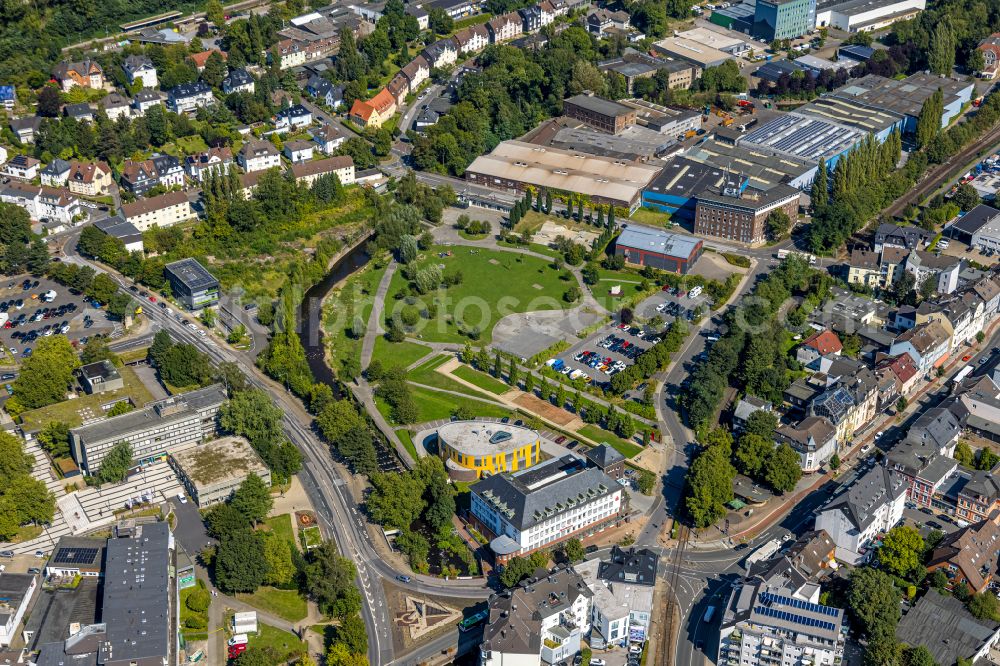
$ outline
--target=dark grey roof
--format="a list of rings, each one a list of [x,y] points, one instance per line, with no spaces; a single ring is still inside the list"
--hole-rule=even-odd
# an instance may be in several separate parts
[[[311,115],[310,111],[300,104],[291,106],[286,109],[280,111],[275,115],[279,118],[287,117],[288,119]]]
[[[176,100],[199,95],[207,93],[211,94],[211,87],[201,80],[192,83],[182,84],[172,88],[169,92],[170,97]]]
[[[882,465],[877,465],[855,481],[846,491],[831,499],[825,506],[820,509],[819,513],[839,509],[855,527],[862,531],[875,519],[877,508],[893,501],[907,492],[907,484],[903,476]]]
[[[975,233],[993,219],[1000,214],[1000,210],[984,204],[980,204],[968,212],[949,228],[971,235]]]
[[[515,474],[506,473],[493,475],[478,482],[469,489],[481,498],[485,504],[498,510],[511,525],[522,531],[544,520],[558,510],[557,504],[564,506],[569,502],[609,495],[621,489],[619,485],[598,468],[585,468],[582,460],[570,455],[559,458],[550,460]]]
[[[96,228],[108,235],[118,238],[127,243],[142,240],[142,234],[132,223],[125,221],[121,216],[117,215],[97,221],[93,224]]]
[[[107,546],[102,607],[102,622],[107,625],[107,640],[100,645],[100,658],[103,662],[112,660],[123,661],[162,657],[166,659],[170,653],[170,587],[169,583],[170,553],[170,533],[167,523],[150,523],[141,526],[139,533],[132,537],[109,539]]]
[[[782,75],[786,74],[790,75],[798,71],[804,71],[803,67],[792,60],[779,60],[764,64],[753,72],[753,76],[762,79],[773,82],[777,82]]]
[[[47,567],[73,565],[85,568],[102,568],[103,556],[107,540],[102,538],[80,537],[65,534],[57,543],[47,563]]]
[[[25,631],[31,632],[32,640],[26,647],[32,651],[46,644],[56,644],[61,655],[62,641],[69,637],[69,628],[71,624],[90,625],[97,621],[99,582],[96,577],[84,577],[76,588],[63,588],[53,591],[42,590],[25,625]],[[78,666],[75,661],[72,666]]]
[[[194,258],[186,258],[166,265],[164,269],[167,274],[182,283],[191,291],[213,287],[218,285],[218,280]]]
[[[902,619],[897,628],[896,635],[901,642],[913,646],[923,645],[931,652],[937,664],[955,664],[959,658],[970,658],[995,636],[1000,627],[1000,623],[975,618],[957,598],[944,596],[932,588]]]
[[[624,460],[624,455],[606,443],[602,443],[601,445],[585,451],[584,454],[587,458],[601,469],[605,469],[609,466]]]
[[[490,652],[539,655],[541,648],[541,628],[543,620],[568,609],[580,595],[591,597],[592,593],[581,576],[571,569],[555,569],[551,574],[541,570],[512,589],[491,599],[489,621],[483,632],[482,651]]]
[[[41,170],[41,174],[52,175],[60,175],[68,172],[71,168],[70,163],[59,158],[55,158]]]
[[[616,102],[592,95],[579,94],[565,100],[564,103],[569,103],[588,110],[594,113],[609,116],[616,116],[634,113],[634,110]]]
[[[254,83],[253,78],[245,68],[238,68],[230,71],[223,81],[223,87],[231,88]]]
[[[649,549],[641,549],[631,548],[627,551],[616,545],[612,547],[609,561],[601,561],[598,567],[598,578],[610,581],[651,586],[655,585],[658,562],[658,555]]]
[[[64,112],[66,116],[75,118],[89,116],[93,116],[93,109],[88,103],[79,103],[75,104],[67,104],[64,108]]]
[[[26,129],[30,129],[37,131],[40,127],[42,120],[42,118],[38,116],[29,116],[31,117],[14,118],[9,121],[9,125],[15,132]]]
[[[958,437],[962,429],[962,425],[959,419],[953,412],[941,407],[935,407],[924,412],[911,426],[905,440],[920,443],[927,443],[942,449]]]
[[[875,244],[881,244],[888,243],[894,245],[901,245],[911,249],[916,249],[919,242],[925,242],[933,238],[934,233],[914,226],[901,226],[890,223],[882,223],[877,229],[875,235]]]

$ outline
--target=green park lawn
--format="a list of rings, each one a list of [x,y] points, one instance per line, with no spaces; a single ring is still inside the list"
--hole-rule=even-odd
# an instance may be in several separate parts
[[[561,309],[568,306],[562,299],[563,293],[574,283],[562,280],[561,273],[553,269],[547,260],[521,254],[462,246],[444,247],[435,245],[418,260],[417,269],[433,264],[442,266],[445,277],[460,271],[463,277],[462,283],[423,297],[437,305],[438,315],[430,321],[420,320],[413,335],[427,341],[444,342],[463,342],[467,339],[462,333],[458,323],[464,323],[467,328],[478,327],[480,332],[479,344],[489,344],[493,328],[502,315],[531,311]],[[407,291],[407,284],[401,270],[393,276],[389,295]],[[438,256],[445,252],[452,252],[451,256]],[[501,314],[498,304],[504,308]]]
[[[670,214],[649,208],[641,207],[631,216],[631,221],[641,224],[652,226],[662,227],[669,224],[671,218]]]
[[[372,361],[379,360],[384,367],[399,366],[404,368],[409,366],[424,357],[432,350],[428,346],[406,340],[398,343],[389,342],[384,336],[380,336],[376,339],[372,355]]]
[[[362,344],[362,338],[352,337],[352,325],[356,317],[361,317],[366,329],[375,293],[386,268],[372,263],[350,276],[341,287],[330,293],[324,304],[323,320],[324,342],[327,348],[331,367],[337,375],[342,375],[345,364],[351,364],[356,367],[360,363]],[[376,344],[375,354],[379,350]]]
[[[187,600],[197,589],[205,589],[205,584],[203,580],[197,578],[195,586],[186,588],[180,591],[180,623],[183,628],[185,621],[194,616],[200,617],[206,628],[208,623],[208,611],[198,612],[192,611],[187,605]],[[202,640],[207,637],[206,633],[207,629],[185,629],[181,630],[186,640]]]
[[[278,515],[267,518],[264,522],[270,531],[293,544],[295,543],[294,528],[292,522],[292,516],[288,513]]]
[[[284,661],[289,660],[306,651],[307,647],[306,643],[298,638],[293,634],[266,624],[259,624],[257,633],[249,638],[248,646],[263,649],[270,648],[274,650],[276,655]]]
[[[449,360],[450,354],[440,354],[429,359],[408,372],[407,377],[410,381],[441,389],[463,393],[469,392],[467,387],[444,374],[435,370]]]
[[[412,440],[412,436],[409,430],[402,428],[395,431],[397,435],[406,449],[408,451],[415,461],[419,459],[415,445]]]
[[[453,369],[452,374],[489,392],[498,395],[505,393],[512,389],[507,384],[485,373],[479,371],[468,366],[463,365]]]
[[[597,444],[606,443],[628,458],[632,458],[642,452],[643,447],[631,441],[626,440],[614,434],[595,425],[591,424],[578,429],[579,434],[589,439]]]
[[[417,408],[417,417],[414,423],[422,423],[430,421],[449,418],[456,408],[467,407],[477,416],[500,418],[506,416],[512,416],[512,412],[501,405],[474,400],[419,387],[411,386],[411,393]],[[393,422],[391,418],[391,408],[380,398],[376,396],[376,403],[379,410],[388,421]]]
[[[257,589],[254,593],[248,594],[242,593],[237,595],[238,599],[250,605],[292,622],[299,622],[307,616],[307,601],[294,590],[283,590],[265,586]]]
[[[132,368],[126,366],[119,369],[125,386],[121,389],[91,395],[81,394],[76,398],[26,412],[21,415],[22,429],[27,432],[34,432],[40,430],[46,424],[53,421],[63,422],[72,427],[80,426],[85,418],[81,412],[87,413],[87,418],[101,417],[105,414],[101,406],[129,396],[134,406],[141,407],[152,400],[153,396],[137,376]]]

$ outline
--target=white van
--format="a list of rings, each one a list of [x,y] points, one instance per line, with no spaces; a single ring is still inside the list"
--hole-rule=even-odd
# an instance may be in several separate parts
[[[245,634],[237,634],[232,637],[228,640],[228,645],[231,646],[239,645],[248,643],[248,635],[244,633]]]
[[[52,302],[57,296],[57,292],[53,290],[47,290],[42,297],[45,302]]]

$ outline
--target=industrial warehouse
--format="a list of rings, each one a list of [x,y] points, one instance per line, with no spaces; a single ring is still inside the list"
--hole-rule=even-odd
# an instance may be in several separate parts
[[[700,239],[693,237],[644,226],[630,224],[625,226],[615,245],[615,255],[624,257],[627,263],[651,267],[675,273],[687,274],[703,251],[703,244]]]

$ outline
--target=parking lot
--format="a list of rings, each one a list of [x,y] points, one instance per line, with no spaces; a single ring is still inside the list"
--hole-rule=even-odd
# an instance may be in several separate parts
[[[640,354],[658,341],[652,334],[648,337],[641,327],[620,324],[604,327],[594,334],[558,356],[550,367],[574,379],[585,375],[595,382],[602,383],[609,380],[611,376],[631,365]]]
[[[669,288],[660,291],[638,304],[635,309],[635,317],[648,320],[658,315],[666,322],[671,323],[675,317],[683,317],[690,322],[696,309],[703,306],[707,312],[709,305],[709,298],[696,287],[691,293]]]
[[[7,320],[0,328],[0,343],[3,349],[3,356],[0,365],[10,366],[30,356],[37,340],[61,333],[76,344],[83,344],[91,336],[99,333],[108,335],[113,332],[115,324],[107,319],[106,313],[87,303],[85,296],[72,294],[68,288],[45,278],[32,278],[28,276],[18,276],[0,284],[0,320],[6,314]],[[9,381],[11,373],[5,373],[4,378]]]

